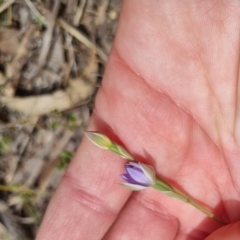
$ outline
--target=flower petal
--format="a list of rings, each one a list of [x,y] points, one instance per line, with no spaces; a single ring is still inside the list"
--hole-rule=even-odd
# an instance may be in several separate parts
[[[146,176],[145,175],[143,171],[139,165],[138,166],[138,167],[131,166],[130,164],[126,164],[125,166],[126,170],[132,179],[138,183],[145,186],[149,186],[153,184],[152,183],[151,179],[150,179]]]
[[[134,191],[139,191],[144,189],[148,187],[139,185],[134,184],[126,183],[122,183],[120,184],[127,188]]]
[[[141,168],[141,169],[144,173],[144,174],[152,183],[151,185],[155,183],[155,172],[152,166],[139,163],[139,165]]]
[[[141,168],[140,167],[138,162],[130,162],[127,164],[125,165],[130,165],[137,168]]]
[[[127,183],[140,185],[142,186],[146,186],[145,185],[135,181],[128,173],[124,173],[126,174],[122,174],[120,175],[124,181],[125,180]]]
[[[123,181],[124,180],[127,182],[131,182],[133,180],[128,173],[126,173],[124,174],[119,175],[122,177]]]
[[[122,146],[119,145],[116,145],[119,151],[119,152],[123,158],[131,160],[135,160],[134,159]]]

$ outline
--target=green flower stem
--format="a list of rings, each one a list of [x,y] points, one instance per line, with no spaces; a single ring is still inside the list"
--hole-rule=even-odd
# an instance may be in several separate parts
[[[119,150],[116,144],[112,143],[110,147],[109,146],[109,150],[119,155],[120,155]]]
[[[166,195],[172,197],[173,197],[189,204],[190,204],[211,218],[222,224],[227,224],[207,209],[202,206],[189,197],[185,195],[160,178],[156,178],[155,184],[152,187],[157,190],[162,192]],[[93,132],[89,131],[91,132],[85,132],[85,135],[97,146],[104,149],[109,150],[117,154],[123,158],[128,160],[131,161],[136,161],[133,156],[129,153],[121,146],[115,143],[105,135],[100,132]]]
[[[215,220],[220,223],[220,224],[225,225],[226,223],[218,217],[216,216],[210,211],[195,201],[189,197],[185,195],[179,191],[175,189],[170,185],[161,179],[157,178],[155,183],[152,187],[157,190],[160,191],[166,195],[180,200],[193,206],[205,214],[209,217]]]
[[[164,192],[165,191],[173,191],[173,189],[170,184],[166,183],[164,180],[157,178],[154,185],[152,187],[157,190],[160,191]]]
[[[135,161],[135,160],[131,154],[126,151],[123,147],[113,142],[112,142],[110,146],[108,147],[108,151],[109,150],[120,156],[125,159],[128,159],[130,161]]]

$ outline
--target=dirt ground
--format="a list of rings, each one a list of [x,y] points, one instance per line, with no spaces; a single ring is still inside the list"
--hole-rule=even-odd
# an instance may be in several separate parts
[[[0,240],[33,240],[35,236],[49,201],[83,136],[83,132],[87,125],[94,105],[94,99],[102,78],[116,29],[121,5],[121,0],[8,0],[0,0]]]

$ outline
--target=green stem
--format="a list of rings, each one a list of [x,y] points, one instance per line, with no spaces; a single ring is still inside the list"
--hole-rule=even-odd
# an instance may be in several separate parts
[[[189,197],[184,195],[184,194],[179,191],[175,189],[170,185],[164,181],[160,179],[157,179],[155,183],[152,187],[157,190],[160,191],[166,195],[170,197],[173,197],[189,204],[193,206],[205,214],[209,217],[215,220],[220,223],[220,224],[225,225],[226,223],[218,217],[216,216],[210,211],[195,201]]]
[[[114,142],[109,148],[109,150],[119,155],[120,155],[119,152],[119,151],[116,144]]]
[[[190,198],[186,198],[189,200],[186,202],[190,204],[199,210],[204,213],[209,217],[215,220],[221,224],[224,225],[227,223],[223,221],[223,220],[216,216],[210,211],[199,204]]]

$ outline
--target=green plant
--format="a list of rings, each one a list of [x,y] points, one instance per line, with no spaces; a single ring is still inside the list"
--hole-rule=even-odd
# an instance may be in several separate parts
[[[11,138],[9,136],[5,135],[6,136],[1,136],[0,139],[0,155],[4,155],[8,153],[10,150]]]
[[[60,170],[65,169],[69,164],[73,156],[73,153],[65,150],[61,152],[60,155],[60,160],[58,164],[56,166],[57,169]]]

